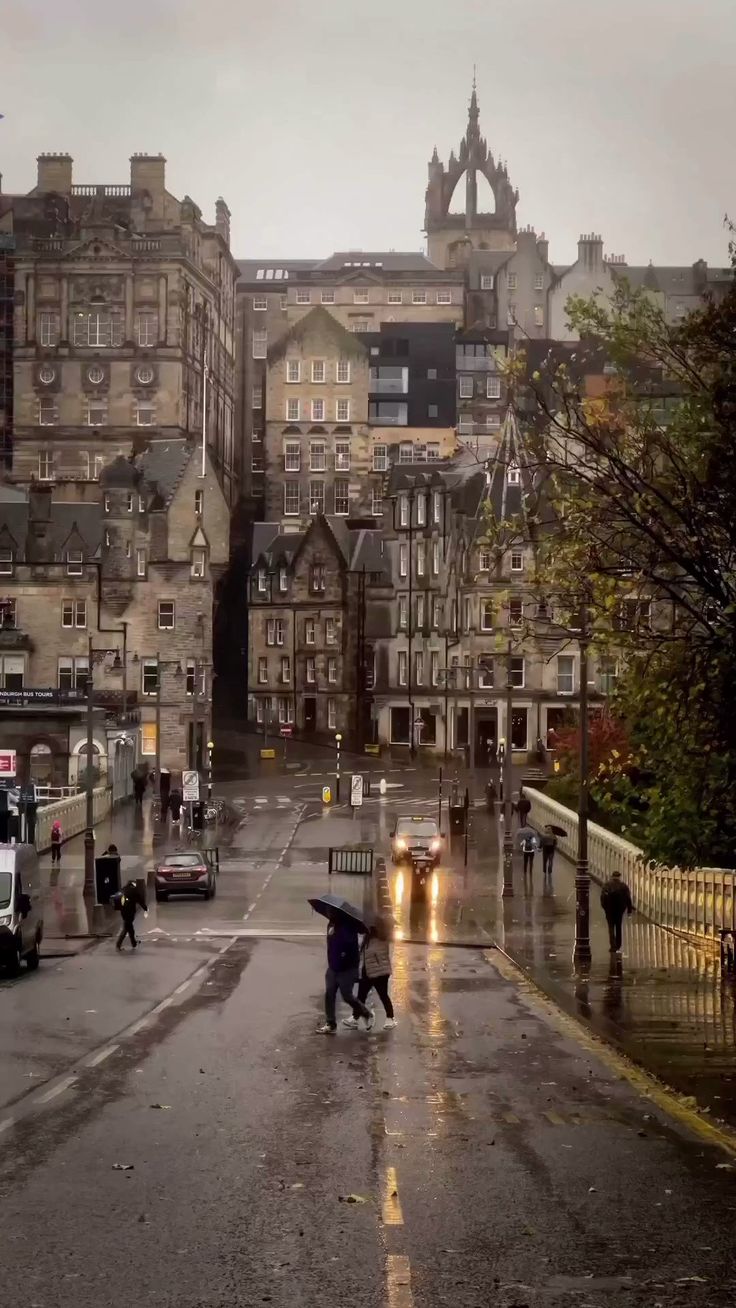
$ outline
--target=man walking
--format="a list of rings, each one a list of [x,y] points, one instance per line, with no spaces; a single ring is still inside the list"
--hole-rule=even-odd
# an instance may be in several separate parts
[[[147,903],[144,894],[136,881],[131,879],[122,890],[120,897],[120,909],[123,924],[116,943],[117,950],[121,951],[124,940],[128,935],[132,947],[136,948],[138,943],[135,933],[134,922],[137,911],[140,906],[147,915]]]
[[[553,868],[554,858],[557,845],[557,839],[549,824],[546,825],[541,836],[542,864],[544,877],[551,879]]]
[[[532,802],[523,794],[523,788],[520,787],[519,794],[519,798],[516,806],[519,820],[519,826],[523,827],[527,825]]]
[[[374,1022],[374,1014],[365,1004],[354,997],[353,991],[359,979],[360,951],[357,928],[344,917],[335,913],[330,917],[327,932],[327,944],[328,964],[325,980],[325,1023],[317,1029],[319,1034],[334,1034],[337,1028],[336,1013],[336,999],[339,991],[343,1000],[351,1009],[354,1020],[363,1017],[366,1030],[370,1030]]]
[[[622,945],[622,922],[625,913],[632,914],[634,909],[629,888],[622,878],[619,870],[612,872],[611,877],[604,885],[601,891],[600,900],[607,920],[611,953],[620,952]]]

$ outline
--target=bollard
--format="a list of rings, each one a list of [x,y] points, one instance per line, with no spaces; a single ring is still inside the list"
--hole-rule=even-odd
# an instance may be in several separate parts
[[[381,796],[385,796],[387,792],[387,785],[386,781],[384,777],[382,777],[379,783],[379,792]]]

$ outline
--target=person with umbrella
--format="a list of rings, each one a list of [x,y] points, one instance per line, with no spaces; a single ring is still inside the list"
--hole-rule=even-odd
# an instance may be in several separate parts
[[[523,872],[524,878],[533,874],[534,855],[539,847],[539,838],[536,831],[530,825],[525,824],[518,830],[518,841],[523,857]]]
[[[567,833],[563,828],[547,823],[541,836],[543,876],[551,879],[555,854],[557,846],[557,837],[565,837]]]
[[[359,932],[366,932],[366,926],[360,911],[346,901],[342,901],[336,896],[326,895],[308,900],[313,908],[328,919],[327,936],[327,968],[325,978],[325,1023],[318,1028],[318,1034],[333,1035],[337,1031],[336,1004],[338,992],[351,1010],[356,1023],[359,1018],[364,1018],[365,1030],[371,1030],[375,1020],[373,1012],[361,1001],[354,996],[354,989],[359,980],[360,955]]]

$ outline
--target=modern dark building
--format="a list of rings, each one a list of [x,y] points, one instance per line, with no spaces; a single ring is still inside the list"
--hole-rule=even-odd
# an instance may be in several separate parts
[[[456,410],[455,326],[449,323],[387,323],[381,323],[380,332],[361,337],[369,349],[370,363],[369,386],[369,423],[380,426],[406,426],[418,428],[447,428],[456,426]]]

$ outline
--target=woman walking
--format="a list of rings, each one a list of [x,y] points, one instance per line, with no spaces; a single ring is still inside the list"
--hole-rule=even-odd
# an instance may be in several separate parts
[[[393,1029],[396,1025],[393,1006],[389,993],[391,970],[390,947],[389,941],[390,928],[385,918],[379,916],[375,926],[368,931],[362,952],[363,956],[357,996],[358,1002],[364,1004],[371,989],[375,988],[386,1013],[384,1029]],[[343,1025],[349,1028],[356,1028],[358,1023],[355,1017],[350,1017],[343,1020]]]
[[[63,839],[63,834],[60,821],[56,820],[52,825],[51,836],[51,860],[52,864],[60,864],[61,852],[61,846]]]

